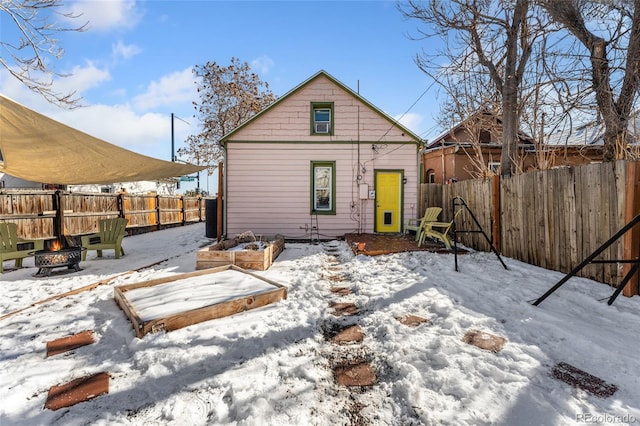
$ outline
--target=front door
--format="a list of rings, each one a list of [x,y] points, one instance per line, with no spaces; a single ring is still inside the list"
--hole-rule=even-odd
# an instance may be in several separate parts
[[[402,194],[402,189],[403,171],[391,170],[375,170],[375,232],[382,233],[401,233]]]

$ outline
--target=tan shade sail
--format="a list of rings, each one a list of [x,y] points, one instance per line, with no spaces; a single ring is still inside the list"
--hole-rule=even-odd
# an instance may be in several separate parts
[[[142,155],[114,145],[65,125],[27,108],[0,94],[0,171],[12,176],[35,182],[70,185],[75,184],[104,184],[120,182],[149,181],[192,174],[206,167],[165,161]]]

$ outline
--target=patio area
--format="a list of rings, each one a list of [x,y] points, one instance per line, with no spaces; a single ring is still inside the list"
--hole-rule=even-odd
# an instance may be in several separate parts
[[[345,234],[344,238],[355,254],[364,254],[370,256],[416,251],[427,251],[439,253],[453,253],[453,250],[449,250],[445,248],[444,244],[427,239],[420,247],[415,240],[415,234],[361,234],[353,233],[351,234]],[[463,254],[469,251],[458,247],[458,254]],[[358,243],[364,243],[364,249],[358,249]]]

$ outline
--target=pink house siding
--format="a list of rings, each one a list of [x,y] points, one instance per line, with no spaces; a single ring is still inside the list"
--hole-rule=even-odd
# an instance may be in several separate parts
[[[379,141],[412,142],[412,137],[390,123],[364,103],[354,98],[348,93],[335,86],[331,81],[321,79],[312,82],[295,93],[295,97],[284,99],[277,107],[259,116],[249,126],[239,129],[233,136],[233,141],[310,141],[314,142],[325,141],[357,141],[359,136],[361,141]],[[310,102],[334,102],[334,135],[328,136],[309,135],[310,123]],[[358,136],[358,120],[360,129]]]
[[[374,199],[360,200],[353,169],[353,158],[357,158],[357,145],[333,145],[330,150],[323,144],[270,144],[267,150],[263,143],[237,143],[228,148],[227,189],[227,235],[233,236],[248,230],[265,235],[283,234],[290,239],[309,238],[311,226],[316,226],[315,217],[310,214],[310,201],[311,197],[310,174],[311,161],[336,161],[336,215],[317,215],[319,232],[323,238],[335,238],[351,232],[374,232]],[[374,158],[370,143],[361,146],[361,162],[365,163],[366,171],[361,182],[374,189],[374,169],[403,170],[407,182],[404,186],[404,219],[417,215],[416,204],[418,183],[416,146],[412,145],[390,145],[383,149]],[[354,219],[351,214],[352,201],[360,208],[361,223]]]
[[[418,187],[418,138],[408,130],[395,123],[386,115],[324,72],[322,71],[281,98],[274,104],[229,134],[224,141],[226,147],[225,170],[225,233],[229,238],[249,230],[257,234],[271,236],[279,234],[289,239],[304,239],[316,237],[315,225],[321,239],[336,238],[352,232],[374,233],[375,199],[361,199],[360,185],[367,185],[366,189],[375,190],[375,170],[389,170],[402,173],[407,183],[403,185],[401,216],[403,222],[417,214],[416,204]],[[312,161],[335,162],[335,214],[311,215],[311,165]],[[329,102],[333,104],[333,135],[311,135],[311,104]]]

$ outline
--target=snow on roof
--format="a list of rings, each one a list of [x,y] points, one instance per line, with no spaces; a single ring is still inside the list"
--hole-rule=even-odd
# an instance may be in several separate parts
[[[600,121],[594,121],[575,128],[562,130],[550,135],[547,142],[548,145],[560,145],[577,146],[584,145],[604,145],[603,139],[605,128],[604,123]],[[633,144],[640,144],[640,109],[633,113],[628,125],[628,131],[634,141]]]

